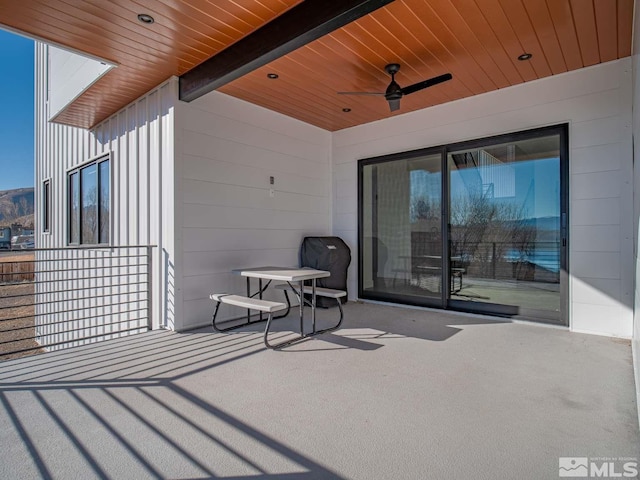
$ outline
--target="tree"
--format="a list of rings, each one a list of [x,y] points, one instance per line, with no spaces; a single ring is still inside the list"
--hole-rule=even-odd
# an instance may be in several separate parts
[[[495,276],[496,265],[507,260],[513,260],[512,256],[517,253],[519,262],[523,262],[535,247],[536,229],[527,222],[527,213],[524,208],[507,201],[502,201],[479,194],[467,193],[456,198],[452,203],[450,211],[451,227],[451,255],[461,257],[464,262],[472,262],[480,266],[480,274],[490,277]]]

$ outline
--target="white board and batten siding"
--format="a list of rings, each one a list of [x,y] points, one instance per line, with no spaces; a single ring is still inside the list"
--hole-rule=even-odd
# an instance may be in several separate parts
[[[624,337],[632,336],[634,295],[633,228],[633,195],[631,58],[615,61],[555,76],[337,132],[332,136],[333,186],[333,234],[342,237],[355,252],[357,247],[357,163],[359,159],[564,123],[569,123],[570,186],[569,319],[571,330]],[[357,258],[349,270],[349,292],[357,292]]]
[[[36,43],[36,103],[35,200],[39,210],[42,205],[42,182],[49,179],[51,191],[51,231],[43,233],[41,220],[36,225],[36,243],[38,248],[58,248],[68,246],[68,171],[104,155],[110,157],[111,239],[112,246],[153,245],[152,319],[154,327],[174,324],[172,266],[174,256],[173,213],[174,173],[173,138],[174,106],[177,100],[176,78],[164,83],[118,112],[91,130],[87,130],[48,122],[49,114],[47,103],[48,70],[47,45]],[[38,318],[40,335],[48,335],[66,327],[46,324],[70,319],[73,329],[89,328],[81,334],[95,335],[113,331],[111,327],[101,327],[106,310],[104,302],[113,303],[112,299],[73,300],[68,303],[76,312],[65,314],[52,314],[64,308],[59,301],[62,294],[47,293],[46,289],[64,290],[82,286],[105,287],[103,291],[122,293],[115,299],[129,303],[128,310],[147,309],[146,300],[136,303],[137,296],[125,293],[127,289],[113,290],[106,279],[93,280],[92,284],[83,284],[77,280],[79,271],[41,274],[41,278],[55,279],[55,284],[39,284],[39,313],[52,313]],[[117,249],[98,248],[90,250],[91,261],[81,264],[95,270],[87,274],[94,277],[114,273],[130,275],[122,283],[134,282],[141,277],[135,273],[142,271],[132,267],[124,268],[121,260],[113,260],[114,256],[122,255]],[[137,320],[141,313],[124,313],[120,316],[116,306],[115,315],[118,321],[132,319],[126,326],[130,328],[146,325],[147,320]],[[71,260],[56,264],[53,269],[78,267],[82,262]],[[80,332],[47,338],[51,341],[71,340],[78,337]],[[60,256],[59,252],[38,252],[41,258]],[[43,263],[37,268],[44,270],[53,267]],[[74,320],[83,317],[93,317],[86,321]]]
[[[331,235],[331,134],[321,129],[220,93],[214,92],[190,103],[179,102],[176,111],[176,207],[176,235],[179,246],[181,317],[179,327],[184,329],[210,323],[213,306],[208,296],[213,292],[244,293],[246,288],[245,279],[230,273],[233,269],[269,265],[297,265],[299,248],[304,236]],[[224,306],[220,318],[236,317],[244,312]],[[265,298],[282,301],[282,292],[267,291]]]

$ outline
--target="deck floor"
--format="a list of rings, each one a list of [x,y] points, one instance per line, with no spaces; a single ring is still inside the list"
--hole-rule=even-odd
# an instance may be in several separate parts
[[[640,456],[640,444],[629,341],[571,333],[563,329],[443,312],[350,302],[345,308],[344,328],[280,351],[265,350],[258,325],[223,335],[206,329],[183,333],[156,331],[94,345],[0,363],[0,469],[2,478],[103,478],[126,479],[161,478],[286,479],[533,479],[558,478],[560,457],[626,459]],[[283,332],[294,325],[293,313],[276,324]],[[322,311],[320,322],[338,313],[334,310]]]

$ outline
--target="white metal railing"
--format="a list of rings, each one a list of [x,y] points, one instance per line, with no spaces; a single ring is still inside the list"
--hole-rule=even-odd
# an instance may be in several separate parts
[[[152,283],[152,258],[153,246],[145,245],[130,246],[46,248],[7,253],[0,257],[0,360],[19,356],[71,347],[146,331],[151,327]]]

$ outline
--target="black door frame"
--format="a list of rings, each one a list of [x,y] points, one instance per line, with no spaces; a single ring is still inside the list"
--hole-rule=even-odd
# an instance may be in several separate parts
[[[569,159],[568,124],[561,124],[453,143],[358,160],[358,298],[429,307],[531,320],[568,326],[569,315],[568,273],[569,269]],[[546,317],[542,311],[527,310],[506,305],[450,299],[450,237],[449,174],[447,162],[448,154],[452,152],[530,139],[555,134],[559,135],[560,145],[560,233],[561,237],[560,256],[560,311],[559,318]],[[442,279],[441,298],[433,297],[423,297],[381,292],[365,292],[363,288],[363,247],[364,243],[363,214],[363,168],[367,166],[402,160],[406,160],[440,153],[442,182],[441,187],[441,222],[442,254],[441,265]],[[373,258],[377,258],[376,251]]]

